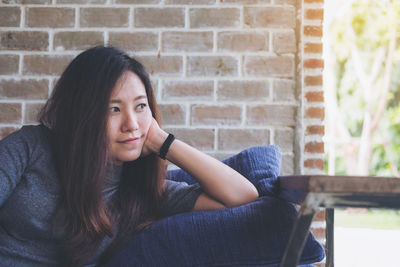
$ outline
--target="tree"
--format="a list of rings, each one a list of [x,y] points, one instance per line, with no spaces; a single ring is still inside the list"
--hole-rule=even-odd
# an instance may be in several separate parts
[[[328,164],[329,174],[342,173],[353,175],[383,175],[398,176],[400,165],[400,80],[396,74],[400,74],[400,54],[399,41],[400,3],[396,0],[389,1],[377,0],[354,0],[347,2],[341,14],[326,23],[325,58],[326,64],[325,83],[327,114],[327,150],[329,157]],[[343,156],[343,161],[338,160],[336,154]]]

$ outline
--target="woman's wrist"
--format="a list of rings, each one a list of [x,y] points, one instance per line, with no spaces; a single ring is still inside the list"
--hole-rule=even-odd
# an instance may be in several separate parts
[[[150,146],[150,150],[151,148],[152,152],[158,155],[163,144],[167,138],[168,137],[168,133],[161,129],[160,130],[157,134],[156,133],[153,137]]]
[[[162,145],[160,149],[159,155],[160,157],[161,158],[165,160],[166,158],[166,156],[172,143],[174,142],[175,138],[176,137],[172,134],[169,134],[167,138]]]

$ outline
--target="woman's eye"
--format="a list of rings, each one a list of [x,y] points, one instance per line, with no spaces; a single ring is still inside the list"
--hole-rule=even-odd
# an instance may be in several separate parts
[[[117,107],[111,107],[110,110],[112,112],[118,112],[121,110]]]
[[[138,110],[143,110],[147,105],[143,103],[141,105],[140,103],[137,107]]]

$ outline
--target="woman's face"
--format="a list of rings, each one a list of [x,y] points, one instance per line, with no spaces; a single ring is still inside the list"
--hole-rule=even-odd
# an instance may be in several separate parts
[[[124,162],[136,160],[141,154],[142,148],[146,139],[147,134],[152,121],[152,113],[149,106],[144,85],[138,76],[132,72],[126,71],[119,79],[116,85],[113,89],[109,103],[109,111],[108,116],[107,131],[110,147],[110,151],[114,164],[120,165]]]

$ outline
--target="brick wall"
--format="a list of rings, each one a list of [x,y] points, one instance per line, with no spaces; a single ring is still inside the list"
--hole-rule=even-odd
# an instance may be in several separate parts
[[[304,0],[303,19],[303,40],[302,44],[303,56],[303,92],[304,114],[303,118],[304,140],[304,173],[321,173],[323,170],[323,162],[324,144],[322,140],[324,133],[323,118],[324,120],[324,104],[322,70],[323,72],[324,62],[322,58],[322,35],[323,31],[322,27],[323,17],[323,0]]]
[[[323,82],[322,75],[324,64],[322,57],[323,49],[322,41],[323,29],[324,0],[303,0],[301,35],[302,39],[300,44],[302,55],[302,62],[301,79],[302,83],[301,98],[303,109],[301,133],[297,138],[303,138],[303,142],[300,146],[301,151],[299,154],[301,159],[302,169],[299,173],[308,174],[319,174],[323,173],[324,163],[323,159],[324,151],[324,144],[322,138],[324,134],[324,107]],[[325,210],[322,210],[315,215],[312,225],[312,231],[316,238],[325,246]],[[326,265],[323,262],[315,266],[322,267]]]
[[[57,78],[71,59],[81,51],[95,45],[112,45],[124,49],[144,63],[151,75],[163,116],[163,126],[179,138],[219,159],[253,145],[278,144],[283,152],[283,174],[300,174],[321,173],[323,169],[323,123],[324,113],[322,83],[322,40],[323,0],[0,0],[0,138],[23,125],[36,123],[35,114],[48,97]],[[323,214],[319,214],[314,224],[317,236],[323,243]]]

